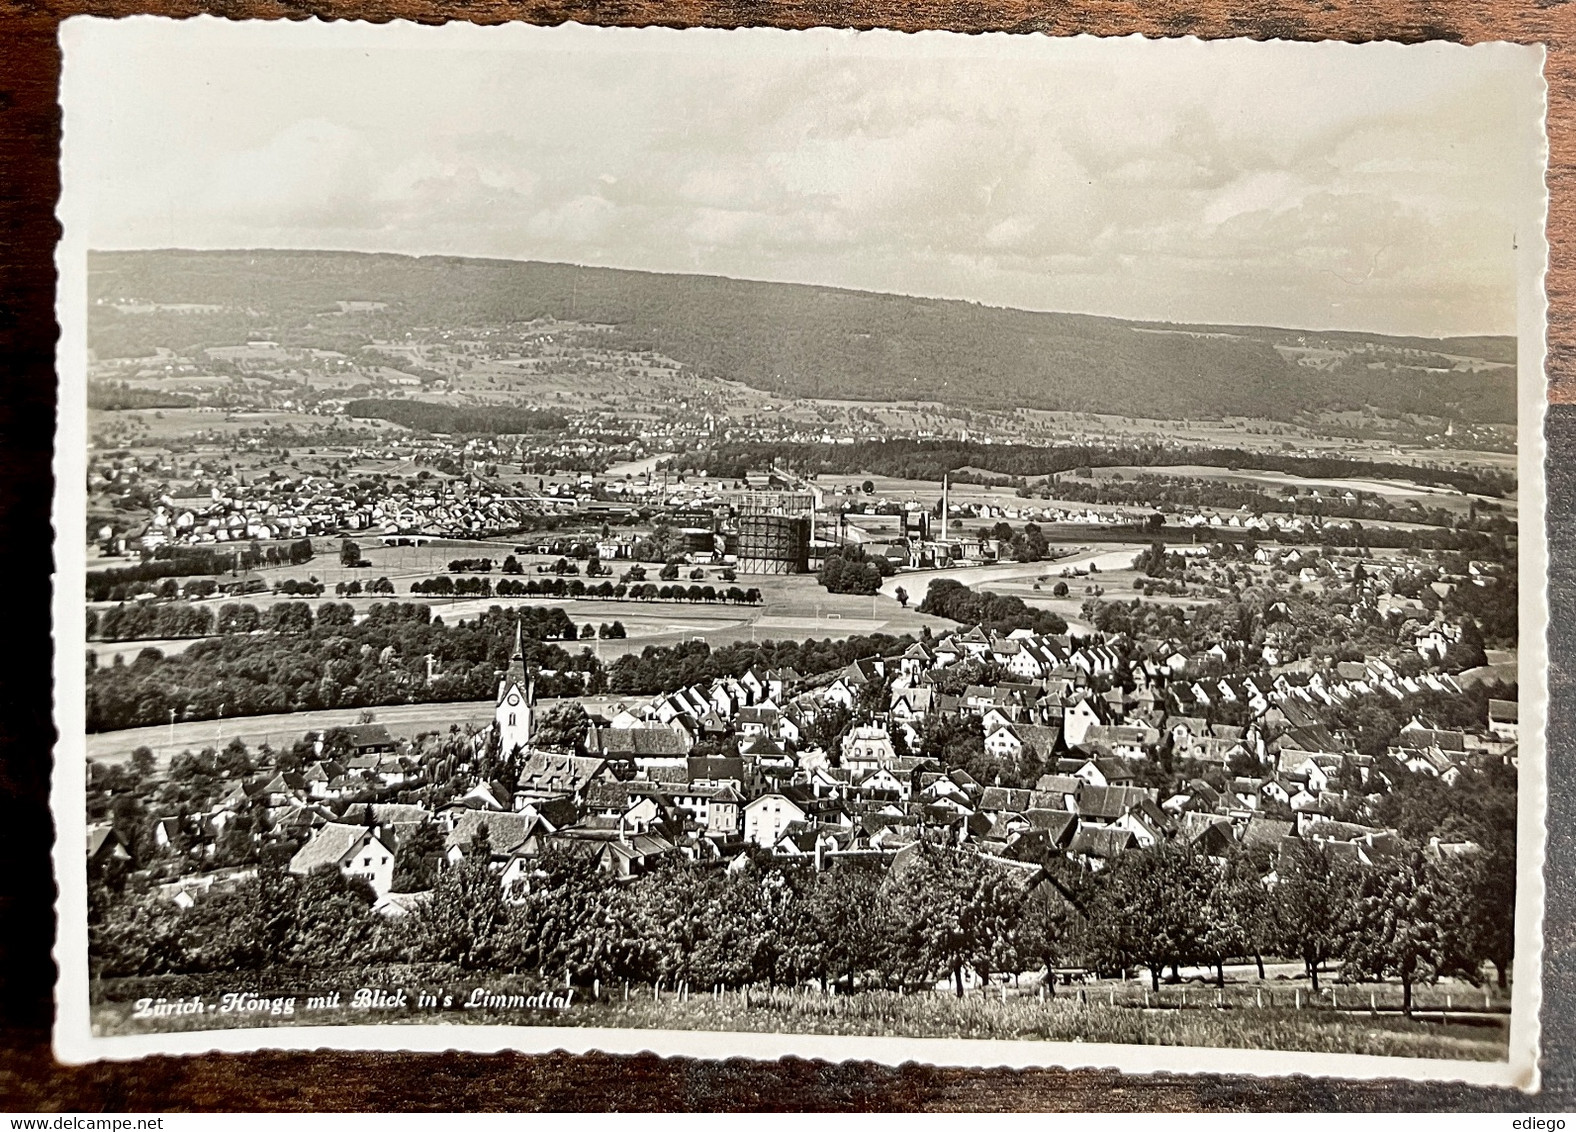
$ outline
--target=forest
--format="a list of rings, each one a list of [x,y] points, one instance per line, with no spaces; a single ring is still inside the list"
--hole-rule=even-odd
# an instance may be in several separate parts
[[[438,434],[507,435],[560,431],[567,427],[567,420],[560,413],[505,405],[476,408],[411,400],[362,399],[349,402],[345,411],[351,417],[363,419],[380,419],[418,431]]]
[[[951,579],[932,580],[917,611],[942,617],[967,625],[980,625],[993,634],[1006,635],[1017,629],[1031,629],[1042,636],[1055,636],[1067,631],[1067,622],[1054,612],[1029,607],[1021,598],[974,589]]]
[[[581,635],[561,609],[527,607],[506,611],[496,607],[472,620],[447,625],[424,605],[389,602],[371,604],[362,623],[352,621],[356,610],[348,603],[326,602],[315,611],[306,602],[280,602],[264,613],[249,604],[229,603],[220,608],[215,629],[225,635],[199,641],[172,656],[148,647],[128,664],[119,653],[107,667],[88,654],[86,730],[96,732],[169,722],[172,717],[189,720],[405,703],[480,700],[495,696],[499,676],[507,668],[517,621],[523,628],[526,664],[556,672],[537,681],[543,696],[577,695],[602,689],[602,666],[587,649],[573,655],[553,641],[573,642]]]
[[[199,403],[198,399],[190,395],[133,387],[124,382],[89,381],[87,387],[87,407],[91,410],[111,411],[191,407]]]
[[[264,335],[281,343],[353,351],[420,326],[497,326],[550,318],[605,326],[611,348],[662,353],[704,375],[733,380],[782,396],[883,401],[938,401],[954,406],[1051,409],[1129,414],[1136,404],[1158,419],[1242,415],[1285,420],[1307,410],[1372,407],[1392,413],[1413,412],[1487,422],[1515,421],[1514,369],[1469,373],[1423,368],[1431,359],[1404,356],[1416,341],[1354,334],[1345,349],[1377,348],[1386,364],[1319,370],[1298,365],[1275,348],[1305,333],[1245,326],[1207,335],[1096,316],[1032,312],[953,301],[694,275],[668,275],[547,263],[332,252],[96,252],[89,258],[92,296],[135,295],[147,302],[201,302],[225,308],[211,313],[122,313],[108,304],[95,307],[89,342],[101,357],[145,356],[157,345],[182,351]],[[1511,339],[1430,343],[1433,350],[1501,358],[1515,350]],[[325,320],[320,314],[348,295],[378,298],[388,309]]]

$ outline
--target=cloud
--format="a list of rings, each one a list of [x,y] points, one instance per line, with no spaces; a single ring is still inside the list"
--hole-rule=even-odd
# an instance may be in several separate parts
[[[550,258],[658,270],[699,271],[968,298],[998,304],[1126,315],[1436,332],[1509,329],[1515,316],[1507,237],[1520,202],[1529,102],[1524,60],[1503,51],[1084,41],[1010,42],[992,59],[974,43],[913,40],[759,35],[709,40],[541,29],[507,32],[530,50],[458,50],[456,32],[442,51],[377,50],[382,30],[256,31],[170,26],[125,68],[115,105],[90,107],[97,185],[94,242],[103,247],[174,243],[213,247],[279,244]],[[323,46],[339,35],[371,47],[337,55]]]

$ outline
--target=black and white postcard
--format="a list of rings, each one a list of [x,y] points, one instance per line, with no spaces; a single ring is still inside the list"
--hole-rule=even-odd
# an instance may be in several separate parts
[[[1544,94],[1541,48],[742,30],[77,19],[65,22],[55,589],[59,1055],[66,1061],[261,1047],[556,1050],[1446,1079],[1536,1088],[1545,787]]]

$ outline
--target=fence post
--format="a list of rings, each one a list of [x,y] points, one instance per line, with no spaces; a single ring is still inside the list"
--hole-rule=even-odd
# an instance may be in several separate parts
[[[595,977],[593,983],[593,998],[600,1000],[600,981],[599,977]]]
[[[1339,1010],[1337,992],[1336,988],[1332,985],[1331,990],[1332,1010]]]
[[[1109,995],[1109,1004],[1114,1008],[1114,987],[1110,988]]]
[[[1376,992],[1370,992],[1370,1014],[1376,1016],[1377,1011],[1376,1000]]]
[[[627,977],[624,981],[624,992],[623,996],[626,1003],[629,999],[629,983]]]
[[[1301,997],[1300,988],[1295,988],[1295,1009],[1300,1011],[1301,1007]]]
[[[1264,1004],[1263,999],[1263,993],[1262,988],[1256,988],[1257,1007],[1262,1008]]]
[[[1149,989],[1148,991],[1147,987],[1144,991],[1144,1004],[1146,1011],[1150,1006]]]

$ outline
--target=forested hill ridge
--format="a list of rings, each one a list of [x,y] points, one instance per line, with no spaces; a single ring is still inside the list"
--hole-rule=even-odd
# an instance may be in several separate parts
[[[90,343],[101,357],[142,355],[162,346],[179,350],[262,337],[300,345],[354,346],[421,328],[493,325],[549,318],[606,326],[621,347],[657,351],[704,375],[737,381],[779,396],[880,401],[935,401],[953,407],[1058,409],[1166,418],[1242,415],[1287,420],[1303,412],[1368,406],[1385,413],[1415,412],[1481,423],[1507,423],[1515,420],[1515,341],[1507,337],[1423,339],[1254,327],[1172,325],[1084,315],[1045,313],[826,287],[530,262],[314,251],[181,251],[95,252],[90,259]]]

